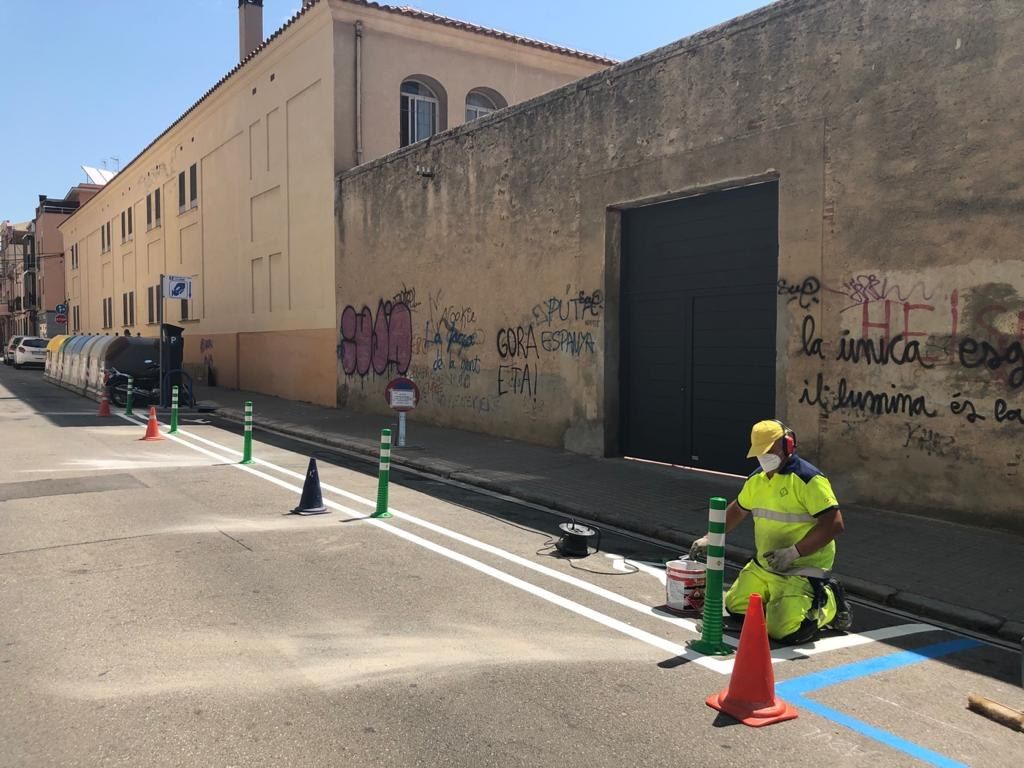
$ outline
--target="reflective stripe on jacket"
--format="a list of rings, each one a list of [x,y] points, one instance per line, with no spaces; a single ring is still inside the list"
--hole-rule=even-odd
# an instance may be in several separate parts
[[[768,568],[762,556],[765,552],[791,546],[800,541],[816,524],[816,517],[838,507],[838,502],[827,478],[819,469],[794,454],[787,459],[779,470],[770,478],[760,468],[747,479],[737,498],[737,503],[753,515],[756,552],[758,565]],[[806,567],[832,570],[836,548],[833,540],[819,551],[797,559],[790,568],[792,572]]]

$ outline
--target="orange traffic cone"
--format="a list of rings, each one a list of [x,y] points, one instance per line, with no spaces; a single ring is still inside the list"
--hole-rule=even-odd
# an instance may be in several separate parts
[[[97,415],[99,417],[110,417],[111,415],[109,400],[107,394],[102,393],[99,408]]]
[[[722,691],[707,698],[707,705],[730,716],[749,726],[758,727],[796,718],[798,714],[794,708],[775,696],[775,685],[761,595],[751,594],[729,686]]]
[[[151,406],[150,409],[146,433],[140,440],[145,441],[156,441],[164,439],[159,430],[159,425],[155,406]]]

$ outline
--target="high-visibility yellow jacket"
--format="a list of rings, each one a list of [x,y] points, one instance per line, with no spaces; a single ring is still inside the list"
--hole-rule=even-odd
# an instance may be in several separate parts
[[[838,508],[838,502],[826,476],[814,466],[793,453],[770,478],[760,468],[747,479],[737,498],[737,503],[753,515],[757,564],[770,570],[763,557],[766,552],[795,545],[815,526],[817,516]],[[831,570],[835,557],[836,547],[834,540],[817,552],[798,558],[791,567],[790,572],[805,567]]]

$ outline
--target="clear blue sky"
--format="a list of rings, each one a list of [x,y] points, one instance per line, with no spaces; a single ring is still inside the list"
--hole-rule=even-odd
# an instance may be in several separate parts
[[[3,30],[0,69],[5,106],[0,122],[0,219],[30,220],[40,193],[58,197],[84,178],[79,165],[101,166],[104,158],[119,157],[121,168],[237,63],[237,0],[0,0],[0,26]],[[635,0],[625,3],[606,3],[599,0],[391,0],[394,5],[411,5],[428,11],[623,60],[768,4],[768,0]],[[264,0],[264,31],[268,36],[299,8],[302,0]]]

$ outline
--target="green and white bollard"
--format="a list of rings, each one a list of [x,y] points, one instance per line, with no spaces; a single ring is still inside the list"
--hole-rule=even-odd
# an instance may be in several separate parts
[[[244,408],[244,433],[243,456],[241,463],[246,465],[253,464],[252,451],[253,408],[253,401],[246,401]]]
[[[391,518],[392,514],[388,510],[388,494],[391,448],[391,429],[383,429],[381,433],[378,491],[375,511],[370,517],[375,518]]]
[[[133,386],[134,380],[132,376],[128,376],[127,381],[127,389],[125,409],[124,416],[133,416]]]
[[[705,655],[720,656],[734,654],[734,649],[723,642],[723,613],[725,534],[727,500],[721,497],[711,497],[709,505],[709,519],[706,582],[702,634],[701,639],[688,643],[691,649]]]
[[[179,418],[179,387],[175,384],[172,388],[172,394],[171,403],[172,407],[169,434],[174,434],[178,432]]]

